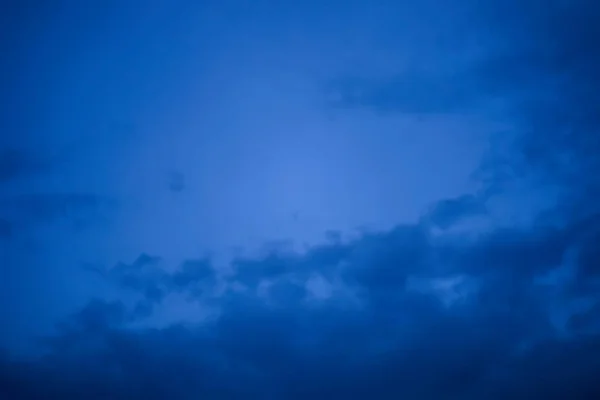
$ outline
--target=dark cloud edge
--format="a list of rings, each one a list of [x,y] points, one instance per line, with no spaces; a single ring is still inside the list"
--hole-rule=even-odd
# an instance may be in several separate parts
[[[274,250],[260,257],[238,258],[232,262],[234,274],[219,277],[209,259],[188,261],[173,273],[163,272],[160,258],[142,254],[137,260],[100,271],[102,277],[137,296],[137,304],[97,299],[58,326],[57,334],[44,340],[46,355],[32,362],[13,359],[7,354],[0,357],[0,393],[8,398],[146,398],[287,398],[428,398],[593,398],[600,390],[593,377],[599,370],[600,335],[593,318],[586,318],[585,312],[594,313],[600,301],[600,266],[598,214],[559,228],[540,223],[524,229],[495,230],[472,238],[432,234],[426,218],[417,224],[399,226],[387,232],[366,234],[348,242],[334,240],[308,249],[305,253]],[[146,319],[170,295],[218,308],[218,316],[200,324],[176,324],[161,328],[135,328],[132,323]],[[552,318],[561,308],[584,301],[594,304],[586,311],[575,312],[559,327]],[[329,286],[321,299],[307,289],[306,282],[316,275],[329,282],[343,282],[343,286]],[[540,278],[569,267],[573,278],[552,283],[540,283]],[[446,278],[454,278],[455,285],[439,290]]]

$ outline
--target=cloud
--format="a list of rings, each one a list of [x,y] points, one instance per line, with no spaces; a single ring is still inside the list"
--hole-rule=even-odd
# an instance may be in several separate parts
[[[0,183],[6,182],[34,171],[40,167],[40,165],[23,152],[13,149],[4,149],[0,151]]]
[[[500,171],[512,170],[511,179],[535,178],[549,184],[562,186],[561,194],[577,204],[574,208],[588,212],[591,205],[586,200],[600,192],[600,181],[595,173],[600,167],[600,117],[600,97],[597,83],[600,79],[600,57],[595,47],[600,38],[600,30],[596,21],[600,18],[600,5],[590,0],[544,2],[536,0],[485,3],[480,5],[469,4],[467,8],[477,17],[469,27],[472,36],[477,36],[481,47],[471,48],[466,41],[455,47],[452,53],[439,50],[434,69],[430,64],[408,65],[400,72],[382,77],[354,75],[334,79],[325,86],[334,107],[371,109],[378,111],[412,114],[449,113],[489,115],[506,125],[501,134],[510,145],[500,166],[498,160],[487,167],[499,177]],[[462,61],[448,62],[450,56]]]
[[[142,294],[145,299],[151,303],[160,303],[163,299],[165,294],[171,292],[183,292],[199,290],[200,285],[214,285],[216,279],[215,270],[209,259],[190,259],[182,263],[177,270],[171,273],[166,272],[160,258],[143,253],[131,263],[125,263],[121,262],[107,269],[95,266],[84,266],[88,270],[98,273],[101,277],[123,289]]]
[[[93,299],[80,310],[65,321],[59,323],[57,327],[60,334],[55,337],[47,338],[43,341],[46,345],[50,345],[55,351],[60,352],[65,350],[70,351],[83,343],[93,342],[106,332],[113,328],[121,326],[127,319],[126,309],[123,303],[115,301],[110,302],[98,299]]]
[[[7,138],[8,142],[0,143],[0,184],[7,184],[18,180],[22,180],[52,172],[66,160],[68,151],[55,151],[51,149],[46,149],[45,153],[36,149],[35,151],[28,147],[17,143],[24,138],[18,136]]]
[[[596,2],[585,0],[570,2],[510,2],[494,14],[497,41],[502,43],[502,50],[491,56],[476,69],[475,73],[480,76],[481,87],[493,89],[507,100],[508,112],[516,123],[514,135],[516,155],[522,155],[526,163],[527,173],[545,177],[553,182],[559,181],[564,186],[566,194],[580,202],[598,187],[597,174],[593,173],[600,165],[600,159],[597,155],[600,148],[598,108],[599,100],[597,82],[599,83],[600,59],[593,45],[600,39],[600,31],[596,22],[600,14],[600,8]]]
[[[75,227],[80,228],[101,220],[107,216],[115,209],[116,203],[114,199],[101,195],[85,193],[32,193],[0,197],[0,214],[10,223],[17,224],[21,227],[61,221],[67,221]]]
[[[600,332],[575,313],[564,328],[553,323],[556,303],[565,304],[584,298],[592,305],[591,314],[600,302],[597,293],[575,290],[566,279],[552,283],[562,289],[554,292],[534,279],[563,267],[569,251],[578,252],[576,271],[598,258],[585,250],[595,220],[587,220],[557,228],[540,224],[525,228],[497,231],[469,240],[451,234],[431,236],[424,224],[399,226],[387,232],[371,233],[345,242],[333,241],[298,252],[272,249],[265,255],[233,260],[230,274],[218,279],[210,260],[189,260],[171,273],[157,267],[163,260],[143,254],[131,264],[119,264],[103,273],[117,285],[153,302],[159,308],[167,297],[184,293],[189,301],[218,306],[218,316],[197,324],[185,323],[156,328],[137,328],[131,323],[146,317],[124,303],[94,300],[60,326],[56,336],[50,338],[50,353],[34,362],[1,360],[0,393],[18,398],[35,398],[45,392],[70,398],[85,394],[87,398],[189,398],[204,397],[237,398],[245,394],[260,398],[412,398],[545,398],[593,398],[600,390],[593,378],[598,366],[597,360]],[[330,295],[319,298],[310,297],[310,283],[317,275],[330,286]],[[161,296],[148,295],[151,287],[160,288]],[[217,290],[219,279],[225,280],[224,290]],[[454,291],[453,301],[448,302],[448,291]],[[558,368],[569,364],[568,372]]]
[[[443,114],[456,112],[471,111],[478,104],[486,100],[485,95],[478,90],[470,81],[460,80],[452,73],[438,75],[425,71],[410,71],[394,77],[374,79],[357,77],[335,80],[328,84],[327,88],[332,106],[343,108],[366,108],[382,112],[398,112],[410,114]]]
[[[183,191],[185,188],[185,177],[183,173],[179,172],[171,172],[168,176],[168,187],[170,191],[177,193]]]
[[[484,199],[482,199],[474,195],[463,195],[458,197],[437,202],[432,208],[426,216],[428,221],[434,225],[442,229],[447,229],[456,223],[467,218],[486,214],[487,210]]]
[[[0,217],[0,239],[7,239],[12,235],[12,231],[13,229],[12,225],[8,220],[2,219]]]
[[[569,318],[568,323],[568,328],[576,332],[597,331],[600,329],[600,303],[596,303],[588,309],[582,312],[574,314]]]
[[[202,283],[214,284],[216,279],[214,266],[213,268],[209,259],[197,259],[195,260],[188,260],[184,262],[178,270],[171,275],[169,279],[170,283],[169,286],[181,291],[188,289],[195,284]]]
[[[598,58],[591,45],[599,29],[593,21],[600,8],[591,2],[552,2],[562,8],[541,10],[542,1],[508,2],[506,9],[494,13],[498,33],[509,45],[491,49],[485,61],[466,71],[468,85],[426,75],[381,82],[362,81],[340,84],[341,105],[423,113],[464,110],[486,96],[502,96],[508,102],[507,119],[515,120],[509,163],[524,163],[511,179],[543,175],[547,184],[559,185],[565,195],[549,214],[539,215],[533,222],[466,234],[444,229],[474,215],[486,215],[487,199],[469,195],[439,201],[418,221],[344,240],[339,237],[300,251],[275,247],[260,255],[234,258],[222,271],[209,259],[191,259],[172,269],[165,259],[143,253],[136,260],[97,270],[101,278],[134,297],[134,301],[95,299],[58,326],[54,335],[42,341],[48,346],[42,356],[25,360],[10,359],[10,354],[0,353],[0,397],[21,399],[54,398],[179,399],[216,398],[303,399],[307,398],[446,399],[591,399],[600,397],[600,331],[597,323],[600,297],[599,213],[596,188],[597,143],[595,113]],[[73,215],[68,210],[92,216],[98,205],[94,197],[61,195],[14,199],[3,203],[17,214],[45,220]],[[178,295],[187,302],[215,308],[217,312],[201,322],[150,326],[138,323],[148,321]],[[427,92],[441,93],[430,103],[425,102]],[[433,235],[431,225],[443,230]],[[175,315],[180,309],[165,309]]]

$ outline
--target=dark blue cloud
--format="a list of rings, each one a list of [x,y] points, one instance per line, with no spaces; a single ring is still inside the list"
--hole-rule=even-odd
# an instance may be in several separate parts
[[[43,164],[29,156],[23,152],[15,149],[4,149],[0,154],[0,183],[6,182],[11,180],[43,169]]]
[[[2,219],[0,235],[6,237],[16,232],[31,232],[42,226],[53,225],[63,225],[69,230],[80,231],[89,227],[106,222],[116,209],[116,201],[108,196],[84,193],[37,193],[33,194],[27,194],[0,196],[0,218]]]
[[[225,261],[200,257],[201,245],[184,255],[180,241],[202,242],[193,229],[182,234],[172,228],[199,213],[205,204],[222,201],[206,190],[200,177],[187,187],[189,171],[169,174],[166,187],[180,196],[165,195],[164,175],[172,160],[160,160],[157,148],[170,146],[171,141],[149,136],[129,165],[91,150],[83,172],[61,169],[55,181],[35,181],[49,166],[11,145],[30,138],[1,140],[10,144],[0,155],[0,216],[1,262],[6,259],[11,284],[34,282],[30,291],[2,290],[1,318],[8,328],[22,320],[34,321],[47,315],[15,316],[30,303],[51,301],[35,291],[49,287],[62,259],[85,266],[86,278],[57,275],[65,286],[82,284],[79,297],[63,293],[64,301],[79,308],[31,341],[38,345],[28,357],[19,357],[10,346],[0,353],[0,399],[240,399],[365,399],[600,399],[600,243],[598,105],[600,59],[597,54],[599,6],[592,1],[550,2],[531,0],[472,5],[472,31],[480,34],[482,45],[468,62],[441,63],[437,67],[363,76],[351,73],[329,80],[338,110],[375,110],[414,116],[478,113],[505,124],[506,148],[492,148],[479,171],[489,176],[474,193],[441,198],[411,222],[389,221],[388,227],[355,234],[330,234],[328,240],[298,249],[290,245],[270,247],[257,254],[239,255]],[[146,206],[145,212],[118,226],[113,237],[78,236],[41,235],[47,243],[44,282],[29,276],[28,262],[29,248],[17,240],[19,232],[66,221],[90,227],[117,205],[100,187],[129,198],[149,200],[141,205],[132,200],[124,206],[132,213]],[[232,152],[231,166],[201,177],[226,181],[221,190],[234,192],[228,201],[246,204],[260,178],[243,183],[242,190],[229,189],[229,176],[258,160],[267,165],[287,144],[265,152],[250,139],[202,157],[219,158]],[[145,63],[157,54],[148,43],[156,43],[164,58],[192,45],[185,17],[176,29],[181,49],[165,52],[171,42],[152,35],[163,30],[160,7],[147,16],[139,37],[153,37],[142,45],[133,40],[117,53],[131,53]],[[496,208],[526,208],[527,201],[514,201],[510,186],[553,199],[543,212],[524,210],[529,220],[522,223],[502,214],[494,221]],[[254,205],[230,218],[235,226],[262,219]],[[252,22],[253,38],[271,36],[275,20]],[[93,76],[117,74],[121,68],[88,55],[100,67]],[[138,79],[121,79],[126,88],[138,88],[140,103],[151,91]],[[295,172],[285,161],[265,169],[284,166],[282,190],[291,202],[287,182]],[[98,174],[90,163],[108,157],[109,175]],[[386,172],[374,169],[364,172],[377,186],[394,182],[377,179]],[[205,203],[185,204],[188,193],[198,188]],[[344,208],[322,196],[324,215]],[[79,29],[98,8],[77,12]],[[110,182],[119,175],[131,175],[134,187]],[[71,179],[63,190],[45,190],[62,178]],[[175,154],[194,147],[189,140],[173,145]],[[235,146],[261,153],[259,158],[241,162],[248,155]],[[239,23],[240,14],[257,17],[258,10],[251,7],[231,18]],[[225,107],[214,86],[207,84],[213,101]],[[370,154],[365,140],[358,150],[377,158],[385,146]],[[253,114],[240,125],[264,117],[246,109],[237,115]],[[142,67],[127,58],[126,76]],[[127,238],[132,235],[148,248],[142,253]],[[266,85],[262,82],[234,89],[249,92]],[[303,26],[283,12],[284,25]],[[303,158],[298,176],[312,174]],[[147,128],[165,122],[148,116]],[[147,68],[152,71],[167,68],[158,61]],[[145,160],[157,161],[157,168],[141,167]],[[226,110],[220,123],[235,123]],[[210,18],[223,18],[214,8],[208,7]],[[440,60],[450,54],[434,46]],[[162,219],[162,206],[175,210]],[[61,13],[61,6],[38,13]],[[476,218],[488,225],[469,227]],[[425,1],[432,10],[443,3]],[[54,91],[42,86],[33,92]],[[218,233],[221,221],[210,226]],[[155,219],[170,225],[149,224]],[[240,107],[251,107],[254,97]],[[301,125],[297,119],[284,125]],[[78,251],[89,244],[89,252]]]
[[[162,287],[166,297],[185,291],[190,301],[219,304],[219,318],[197,325],[183,325],[156,329],[132,328],[128,322],[140,319],[122,303],[93,301],[60,326],[47,357],[39,361],[14,365],[4,359],[2,378],[4,392],[18,398],[34,398],[44,391],[71,396],[88,392],[88,398],[149,398],[211,396],[230,398],[246,394],[264,398],[346,397],[407,398],[447,397],[465,399],[486,398],[558,398],[568,395],[591,399],[600,389],[592,378],[597,370],[598,331],[582,331],[591,324],[575,313],[563,328],[553,323],[553,296],[535,278],[562,267],[566,254],[585,243],[580,224],[548,231],[544,226],[485,235],[471,243],[445,241],[428,236],[420,225],[400,227],[377,235],[369,234],[345,244],[331,243],[300,253],[234,261],[235,272],[224,279],[239,286],[217,293],[213,269],[208,261],[188,261],[171,274],[152,275],[151,269],[159,260],[144,254],[131,264],[116,265],[114,274],[127,270],[128,278],[116,282],[147,297],[148,287]],[[332,295],[316,299],[307,283],[310,275],[337,276],[342,285],[333,290],[351,289],[357,298]],[[588,313],[593,313],[600,301],[597,294],[573,291],[560,301],[564,305],[583,296],[596,304]],[[443,288],[442,281],[460,275],[462,283]],[[561,372],[558,365],[567,365],[578,373]],[[257,290],[260,282],[269,283],[267,293]],[[207,284],[208,291],[193,291],[201,283]],[[244,272],[251,261],[255,276]],[[574,266],[576,271],[585,267],[581,263]],[[410,282],[423,281],[421,287]],[[451,264],[441,269],[444,260]],[[567,328],[567,337],[559,332]]]
[[[0,219],[0,238],[5,239],[9,238],[11,236],[13,228],[11,222],[5,219]]]
[[[446,229],[454,225],[461,220],[480,215],[485,215],[487,210],[485,203],[485,199],[481,199],[474,195],[464,195],[453,199],[444,200],[435,204],[433,208],[427,215],[429,222],[442,229]]]
[[[36,220],[50,220],[60,218],[76,218],[79,216],[85,217],[97,212],[101,212],[103,207],[108,208],[113,205],[111,199],[101,196],[92,194],[72,193],[38,193],[40,194],[20,195],[12,197],[3,198],[0,202],[2,209],[10,211],[17,215],[21,215],[25,218],[30,218]]]
[[[597,87],[600,60],[594,47],[600,35],[596,21],[600,13],[600,7],[594,2],[583,0],[574,2],[554,2],[547,4],[539,2],[511,3],[497,15],[497,37],[504,43],[505,49],[489,61],[481,71],[482,79],[490,85],[496,85],[501,94],[510,94],[511,113],[517,121],[516,143],[521,154],[525,157],[528,173],[535,172],[554,180],[559,179],[571,196],[598,186],[595,171],[598,167],[597,149],[600,144],[597,133],[600,122],[597,117],[598,92]]]
[[[332,104],[337,107],[360,108],[367,108],[382,112],[398,112],[410,114],[447,113],[472,109],[479,102],[481,107],[486,99],[485,95],[472,83],[454,75],[438,76],[424,71],[407,73],[388,79],[371,79],[361,78],[345,79],[340,82],[332,82],[328,85],[328,90],[334,93]]]

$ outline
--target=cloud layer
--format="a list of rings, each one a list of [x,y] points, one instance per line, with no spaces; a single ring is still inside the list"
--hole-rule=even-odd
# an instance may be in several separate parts
[[[332,242],[311,248],[303,253],[275,250],[260,257],[233,260],[230,273],[218,277],[210,261],[188,261],[170,274],[157,267],[158,259],[143,254],[131,264],[118,264],[101,275],[135,296],[130,306],[120,301],[94,300],[59,326],[58,334],[43,340],[48,349],[44,358],[32,364],[3,359],[2,387],[9,398],[38,398],[49,392],[62,397],[111,398],[178,398],[254,396],[260,398],[348,397],[405,398],[565,398],[592,398],[600,393],[594,377],[597,370],[598,328],[596,321],[600,283],[599,257],[593,251],[599,235],[597,216],[560,228],[540,224],[523,230],[496,231],[469,238],[433,234],[421,225],[399,226],[388,232],[368,234],[347,242]],[[154,329],[135,325],[177,295],[215,311],[200,324],[179,323]],[[553,275],[567,270],[569,278],[553,279]],[[151,304],[149,313],[140,313],[143,304]]]
[[[85,140],[72,133],[112,109],[112,91],[87,110],[73,103],[73,119],[44,114],[43,135],[24,123],[27,133],[0,141],[0,247],[4,280],[0,287],[0,315],[7,328],[0,340],[0,399],[308,399],[539,399],[600,399],[600,209],[598,205],[600,145],[598,104],[600,60],[594,46],[600,39],[600,7],[594,1],[550,1],[458,2],[454,9],[432,0],[414,6],[353,4],[342,11],[307,5],[293,11],[265,3],[246,8],[211,5],[201,9],[202,33],[221,32],[218,38],[195,43],[195,5],[176,10],[154,4],[132,34],[125,27],[134,10],[93,9],[102,15],[88,33],[95,49],[120,61],[114,65],[77,47],[77,69],[57,61],[53,68],[92,75],[65,93],[99,93],[125,84],[128,90],[111,116],[156,97],[130,136],[121,130],[117,138],[86,133]],[[242,251],[219,258],[197,244],[201,231],[205,242],[229,229],[243,237],[255,226],[269,237],[280,228],[271,216],[285,214],[284,230],[312,215],[324,215],[317,226],[361,213],[382,216],[387,226],[350,232],[332,225],[325,241],[307,241],[301,233],[256,251]],[[462,165],[464,145],[459,132],[465,127],[482,133],[488,148],[473,174],[476,190],[457,190],[451,165],[434,160],[441,155]],[[127,44],[102,47],[103,20],[114,14]],[[178,88],[181,73],[201,96],[161,86],[157,76],[178,76],[168,83]],[[421,207],[425,211],[399,222],[394,209]],[[27,336],[30,353],[20,355],[10,336]],[[183,114],[191,120],[175,124],[186,132],[165,137],[164,130]],[[398,128],[419,130],[436,144],[395,132]],[[214,63],[180,56],[200,47]],[[56,87],[21,88],[23,93],[60,92]],[[2,119],[2,129],[17,126],[15,114]],[[17,43],[6,48],[27,66]],[[223,32],[216,21],[235,22],[236,29]],[[90,12],[74,8],[71,18],[85,20]],[[159,24],[166,9],[177,24]],[[56,28],[53,35],[69,37],[70,28]],[[317,97],[320,110],[305,106]],[[292,58],[279,55],[287,43]],[[209,134],[195,132],[198,126],[213,129]],[[190,83],[203,73],[211,79]],[[424,164],[436,169],[433,173],[421,170]],[[342,23],[328,23],[334,13]],[[178,102],[174,93],[190,96]],[[175,157],[164,156],[170,145]],[[53,58],[68,58],[66,50]],[[458,128],[444,126],[458,120]]]

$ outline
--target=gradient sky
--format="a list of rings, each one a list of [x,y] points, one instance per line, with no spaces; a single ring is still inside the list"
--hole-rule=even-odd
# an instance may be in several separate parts
[[[594,45],[600,40],[600,7],[590,0],[326,1],[223,0],[219,1],[15,1],[0,4],[0,296],[0,399],[307,399],[531,399],[600,398],[600,252],[600,56]]]

